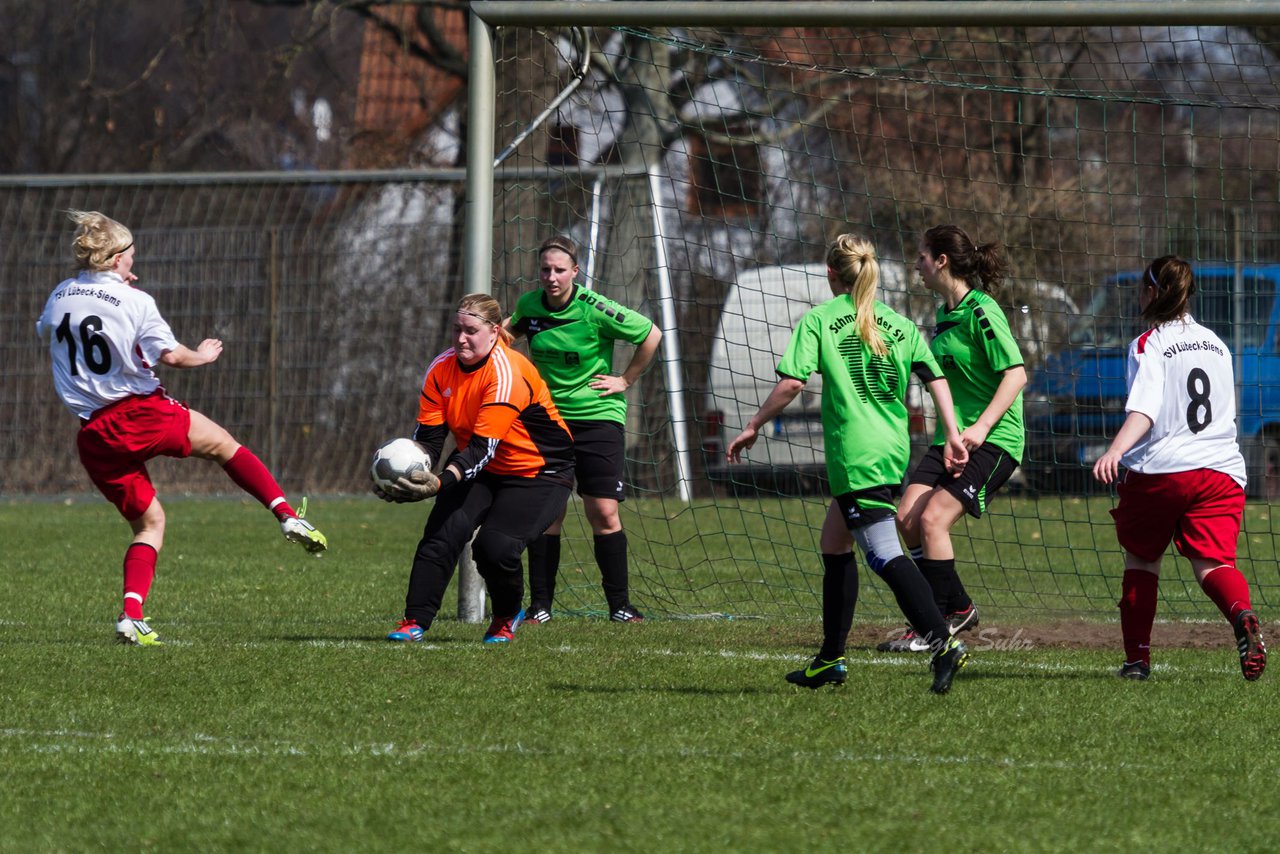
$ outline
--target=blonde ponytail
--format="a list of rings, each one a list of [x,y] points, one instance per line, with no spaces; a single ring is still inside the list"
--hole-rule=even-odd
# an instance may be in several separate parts
[[[876,324],[875,310],[876,292],[879,280],[879,266],[874,247],[867,239],[848,234],[842,234],[833,241],[827,252],[827,265],[848,289],[857,311],[857,328],[860,339],[877,356],[887,355],[888,348]]]

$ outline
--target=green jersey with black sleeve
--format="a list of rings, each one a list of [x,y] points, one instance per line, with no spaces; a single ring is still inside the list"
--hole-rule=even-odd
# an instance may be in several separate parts
[[[602,396],[589,385],[596,374],[613,374],[614,342],[623,341],[637,345],[645,340],[653,325],[651,320],[591,290],[575,285],[571,298],[560,310],[548,307],[542,290],[527,292],[521,296],[510,319],[512,333],[527,336],[531,359],[546,382],[561,416],[567,420],[626,422],[626,400],[623,394]]]
[[[821,407],[826,465],[833,495],[891,485],[898,488],[904,478],[910,451],[907,407],[904,400],[911,372],[927,383],[942,373],[916,325],[881,302],[875,302],[876,326],[889,350],[886,356],[876,356],[858,335],[856,307],[849,295],[841,295],[808,311],[800,321],[777,368],[778,375],[805,381],[815,371],[823,376]]]
[[[1019,346],[1010,329],[1006,315],[994,298],[981,290],[973,289],[968,292],[953,309],[947,310],[945,303],[938,308],[931,348],[949,384],[959,429],[963,430],[977,421],[992,399],[1005,371],[1025,363]],[[1014,402],[989,432],[986,441],[999,447],[1020,463],[1024,449],[1023,397],[1020,391]],[[944,428],[939,421],[933,444],[942,444],[945,440]]]

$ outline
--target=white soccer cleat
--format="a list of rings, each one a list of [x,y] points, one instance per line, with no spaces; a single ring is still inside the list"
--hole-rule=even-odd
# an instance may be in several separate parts
[[[300,544],[311,554],[319,554],[327,549],[327,538],[311,524],[304,519],[307,512],[308,503],[307,498],[303,497],[296,516],[289,517],[281,521],[281,530],[287,540]]]
[[[297,516],[285,518],[280,524],[282,532],[285,538],[290,541],[302,545],[309,553],[316,554],[327,550],[327,539],[321,532],[308,522]]]
[[[154,646],[163,645],[158,636],[142,619],[132,619],[122,614],[116,625],[116,641],[120,644],[142,646]]]

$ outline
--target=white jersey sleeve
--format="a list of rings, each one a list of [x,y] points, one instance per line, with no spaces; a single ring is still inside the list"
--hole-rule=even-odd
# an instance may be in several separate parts
[[[1205,468],[1223,472],[1244,486],[1246,482],[1246,467],[1237,442],[1235,385],[1232,355],[1220,338],[1189,316],[1151,329],[1130,344],[1125,374],[1129,390],[1125,412],[1139,412],[1152,419],[1152,429],[1121,458],[1125,467],[1148,474],[1172,473]]]
[[[80,418],[88,418],[95,411],[131,395],[146,395],[160,389],[160,381],[151,368],[165,352],[178,348],[178,342],[150,296],[130,286],[117,274],[106,272],[82,272],[77,278],[64,281],[51,293],[35,329],[50,353],[55,390],[65,405]]]

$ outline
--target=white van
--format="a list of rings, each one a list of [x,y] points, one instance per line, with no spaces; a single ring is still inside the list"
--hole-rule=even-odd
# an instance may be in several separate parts
[[[728,441],[739,433],[778,381],[775,369],[800,318],[813,307],[833,297],[827,281],[825,263],[754,268],[741,274],[728,291],[710,355],[703,450],[709,479],[747,491],[774,491],[786,494],[823,492],[827,490],[823,431],[820,415],[821,377],[815,374],[781,416],[761,431],[756,443],[738,464],[728,464],[723,453]],[[881,260],[880,300],[910,317],[909,306],[918,301],[932,323],[932,299],[911,300],[906,292],[911,273],[903,262]],[[913,458],[926,447],[930,436],[922,403],[928,396],[913,379],[907,398],[911,416]]]

